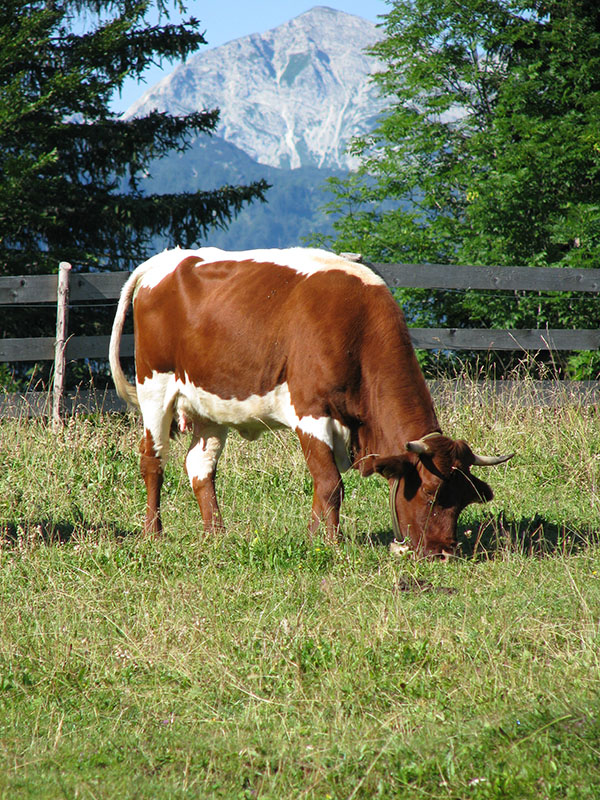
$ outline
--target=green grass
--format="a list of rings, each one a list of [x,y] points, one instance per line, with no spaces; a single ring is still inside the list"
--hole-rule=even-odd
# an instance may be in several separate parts
[[[306,533],[312,490],[294,437],[274,434],[248,444],[232,434],[221,462],[219,490],[228,531],[219,537],[200,534],[200,516],[181,466],[187,443],[177,441],[164,485],[164,538],[151,541],[140,536],[145,497],[137,463],[138,424],[129,418],[77,419],[56,436],[42,422],[2,421],[0,435],[0,798],[345,798],[600,798],[600,416],[594,408],[540,409],[494,403],[481,405],[475,397],[441,408],[444,428],[488,454],[515,450],[518,456],[506,466],[480,471],[497,494],[488,506],[472,506],[461,518],[461,555],[446,565],[391,554],[386,488],[382,480],[345,476],[344,543],[335,549]]]

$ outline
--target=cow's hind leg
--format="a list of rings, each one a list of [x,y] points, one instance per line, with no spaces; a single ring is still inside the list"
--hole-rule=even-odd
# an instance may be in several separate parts
[[[160,495],[163,482],[164,468],[168,455],[170,440],[170,429],[173,415],[172,404],[167,401],[169,382],[169,375],[158,375],[153,378],[147,379],[137,387],[145,432],[140,445],[140,470],[145,483],[147,495],[147,503],[144,527],[144,534],[157,534],[163,531],[160,514]]]
[[[162,525],[160,515],[160,495],[163,482],[164,469],[163,464],[168,447],[159,445],[159,438],[152,433],[147,427],[140,443],[140,470],[146,486],[147,502],[144,529],[144,534],[156,534],[162,532]]]
[[[215,486],[215,479],[217,464],[227,436],[227,429],[225,426],[201,424],[195,421],[193,431],[193,439],[185,461],[185,467],[193,491],[199,505],[205,530],[209,531],[224,528],[223,523],[217,500]]]
[[[340,509],[343,497],[343,485],[340,473],[336,464],[333,450],[329,445],[312,435],[297,430],[305,459],[313,480],[313,500],[311,520],[308,530],[315,532],[323,520],[325,524],[327,537],[330,542],[338,542],[340,534],[340,525],[339,521]]]

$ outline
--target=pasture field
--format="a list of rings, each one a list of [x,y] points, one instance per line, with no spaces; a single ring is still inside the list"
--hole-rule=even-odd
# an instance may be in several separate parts
[[[232,434],[221,462],[219,490],[228,531],[220,536],[200,535],[200,516],[182,468],[186,440],[175,441],[163,496],[164,537],[151,540],[140,535],[145,497],[138,467],[139,422],[133,417],[76,418],[57,436],[41,421],[3,420],[0,429],[0,798],[87,798],[91,800],[181,798],[349,800],[366,799],[600,798],[600,411],[589,407],[534,408],[520,401],[483,403],[467,396],[438,408],[444,429],[487,454],[516,451],[512,463],[475,472],[492,483],[496,497],[488,506],[472,506],[461,518],[461,553],[449,563],[419,561],[391,550],[386,484],[382,479],[345,475],[344,541],[337,549],[306,533],[312,486],[293,435],[277,433],[250,444]]]

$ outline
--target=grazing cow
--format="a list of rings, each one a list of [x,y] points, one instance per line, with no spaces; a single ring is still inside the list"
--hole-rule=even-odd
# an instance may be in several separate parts
[[[160,493],[172,427],[192,432],[192,442],[184,464],[207,530],[223,526],[215,491],[216,467],[229,427],[251,440],[268,428],[288,427],[296,431],[314,484],[311,531],[324,521],[329,539],[337,539],[343,488],[340,472],[352,466],[365,476],[377,472],[389,479],[395,536],[408,537],[419,554],[440,556],[454,551],[457,517],[467,504],[491,500],[492,488],[470,473],[470,466],[498,464],[511,456],[477,457],[465,441],[448,438],[441,433],[428,388],[415,356],[403,314],[382,279],[368,268],[322,250],[304,248],[234,252],[204,248],[196,250],[168,250],[149,259],[135,270],[123,288],[114,323],[110,346],[110,363],[117,391],[128,403],[141,409],[144,431],[141,446],[141,471],[147,488],[146,532],[160,532]],[[118,358],[126,311],[133,301],[136,385],[128,384]]]

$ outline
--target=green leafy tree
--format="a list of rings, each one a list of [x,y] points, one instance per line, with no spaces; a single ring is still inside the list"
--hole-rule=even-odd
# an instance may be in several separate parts
[[[595,0],[411,0],[394,0],[384,22],[385,38],[371,50],[385,65],[375,79],[391,104],[373,133],[354,142],[352,149],[362,160],[359,174],[333,184],[335,198],[328,208],[338,216],[336,248],[363,252],[370,260],[495,265],[600,267],[600,7]],[[466,293],[403,291],[402,300],[415,323],[492,327],[600,327],[600,308],[595,297],[543,296],[526,293],[493,296],[474,292]]]
[[[182,59],[204,42],[199,22],[192,18],[180,24],[149,24],[148,15],[156,6],[164,19],[170,3],[152,0],[0,0],[0,240],[2,244],[1,272],[12,274],[55,272],[60,260],[124,270],[147,256],[153,237],[159,233],[184,246],[198,242],[212,226],[225,226],[243,206],[254,199],[263,199],[268,185],[262,180],[247,186],[226,186],[211,192],[144,196],[138,182],[152,161],[171,150],[184,150],[191,137],[213,131],[218,119],[218,110],[201,111],[181,118],[155,112],[141,118],[124,121],[109,112],[109,102],[128,77],[140,76],[148,65],[162,59]]]

